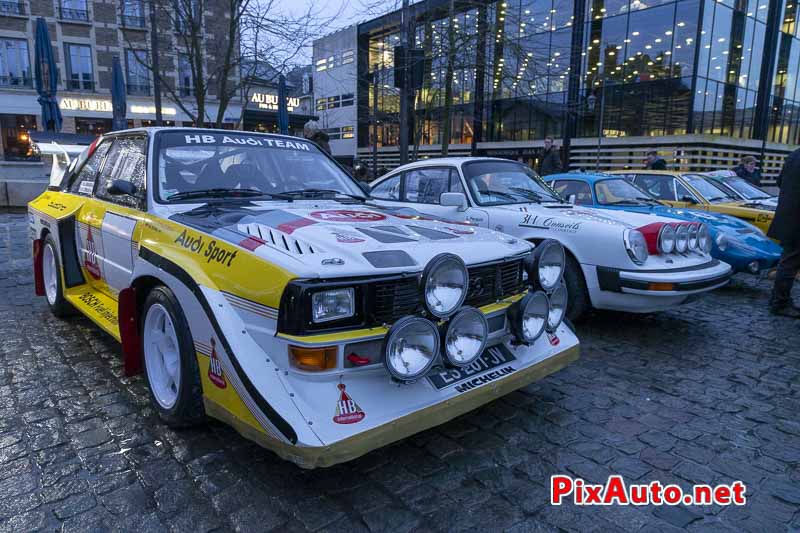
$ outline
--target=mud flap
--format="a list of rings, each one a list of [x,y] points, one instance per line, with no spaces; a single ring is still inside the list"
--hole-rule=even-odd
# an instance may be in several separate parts
[[[45,294],[43,274],[43,257],[44,239],[37,239],[32,241],[33,247],[32,255],[33,255],[34,282],[35,294],[37,296],[44,296]]]
[[[131,287],[123,289],[119,294],[118,305],[118,314],[119,328],[124,360],[124,372],[126,376],[132,376],[142,373],[141,342],[140,334],[138,328],[138,317],[136,293],[136,289]]]

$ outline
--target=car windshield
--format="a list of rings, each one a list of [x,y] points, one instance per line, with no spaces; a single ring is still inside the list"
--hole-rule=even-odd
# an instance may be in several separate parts
[[[607,205],[650,205],[659,203],[653,196],[625,179],[620,178],[616,179],[606,179],[595,183],[595,193],[598,204]]]
[[[534,202],[564,202],[561,198],[541,180],[533,170],[522,164],[511,161],[493,161],[477,161],[467,163],[462,167],[468,184],[477,204],[484,206]]]
[[[157,148],[157,199],[162,202],[184,201],[215,197],[288,198],[307,193],[362,196],[362,192],[351,178],[314,145],[300,139],[234,132],[226,133],[185,130],[159,133]]]
[[[682,177],[709,202],[724,202],[739,199],[732,196],[721,188],[720,186],[715,185],[711,179],[703,176],[689,174]]]
[[[748,200],[767,199],[771,197],[767,192],[753,185],[744,179],[738,176],[736,177],[731,177],[719,178],[723,183]]]

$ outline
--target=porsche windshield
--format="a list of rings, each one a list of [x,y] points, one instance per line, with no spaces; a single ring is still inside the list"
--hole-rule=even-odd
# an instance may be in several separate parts
[[[204,198],[247,197],[262,199],[278,198],[286,199],[309,194],[360,196],[364,194],[343,171],[314,145],[301,139],[251,134],[184,130],[176,132],[163,132],[159,134],[157,146],[157,192],[159,201],[199,201]]]
[[[463,170],[472,194],[478,204],[485,206],[534,202],[564,202],[561,198],[545,185],[534,171],[526,166],[516,162],[491,160],[470,162],[463,165]]]
[[[734,197],[730,194],[723,190],[718,186],[712,183],[710,179],[703,176],[687,174],[683,176],[690,185],[695,189],[709,202],[713,203],[734,201],[739,199]]]
[[[744,179],[738,176],[736,177],[729,177],[719,178],[723,184],[728,186],[747,200],[752,200],[767,199],[771,197],[767,192],[753,185]]]

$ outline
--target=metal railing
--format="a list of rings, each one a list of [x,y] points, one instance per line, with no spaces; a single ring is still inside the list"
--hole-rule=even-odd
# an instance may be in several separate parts
[[[66,8],[60,5],[60,19],[66,20],[89,21],[89,17],[88,10],[82,9]]]
[[[9,76],[0,76],[0,86],[7,87],[16,87],[29,88],[33,87],[33,79],[29,77]]]
[[[26,15],[24,3],[20,2],[6,1],[0,1],[0,15]]]
[[[127,94],[131,95],[135,95],[150,96],[150,84],[137,84],[127,83]]]
[[[144,28],[146,21],[145,17],[141,16],[127,15],[123,14],[121,17],[122,26],[130,28]]]

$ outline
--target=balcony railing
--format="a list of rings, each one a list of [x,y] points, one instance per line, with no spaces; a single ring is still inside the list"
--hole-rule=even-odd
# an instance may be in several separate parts
[[[33,88],[33,78],[28,77],[9,76],[5,75],[0,77],[0,86],[5,87]]]
[[[89,20],[88,10],[84,9],[80,9],[68,8],[60,6],[60,18],[63,20],[90,21]]]
[[[127,86],[127,94],[131,95],[150,96],[150,84],[133,84],[129,83]]]
[[[92,81],[76,79],[67,79],[67,87],[69,90],[84,91],[94,91],[94,82]]]
[[[121,17],[123,27],[132,28],[144,28],[146,22],[145,17],[141,16],[129,15],[124,15],[124,13]]]
[[[0,1],[0,15],[26,15],[25,6],[22,2],[4,1]]]

